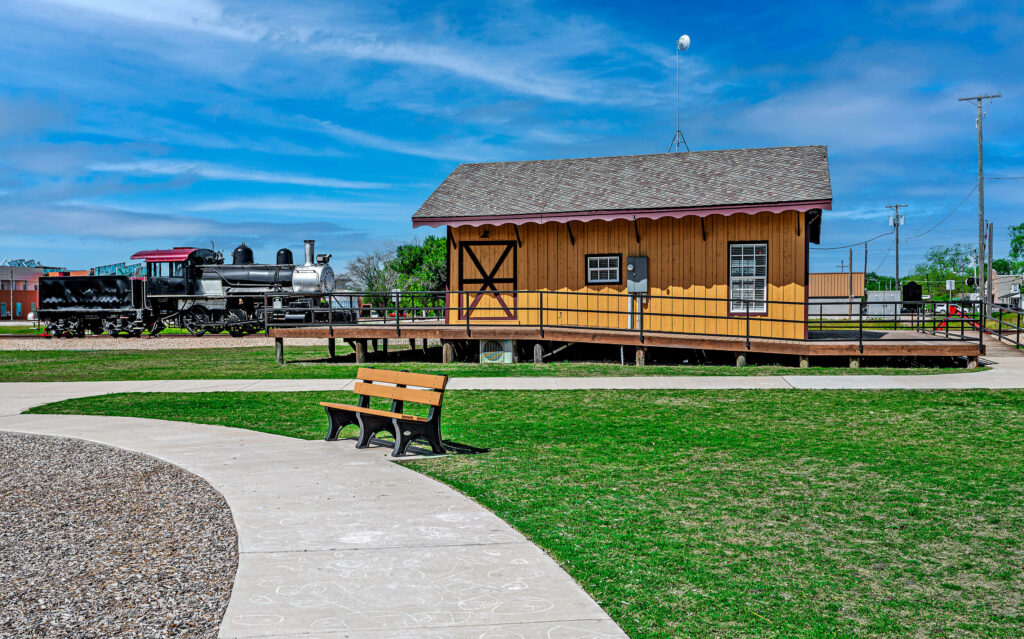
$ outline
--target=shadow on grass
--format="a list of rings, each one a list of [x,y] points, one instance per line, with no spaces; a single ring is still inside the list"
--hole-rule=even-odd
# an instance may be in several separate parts
[[[466,455],[481,454],[490,452],[490,448],[481,448],[468,444],[443,440],[443,444],[448,454],[453,455]],[[403,457],[394,458],[398,460],[410,460],[423,457],[444,457],[445,455],[434,454],[431,449],[418,446],[416,442],[424,440],[415,440],[407,449],[407,454]],[[394,447],[394,440],[390,438],[375,437],[370,440],[370,447],[386,448],[389,452]],[[352,442],[354,446],[358,440],[358,436],[340,437],[336,442]]]

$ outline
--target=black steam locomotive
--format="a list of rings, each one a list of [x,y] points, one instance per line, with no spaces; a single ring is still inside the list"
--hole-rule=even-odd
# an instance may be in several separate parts
[[[39,279],[39,316],[51,336],[82,337],[85,333],[138,336],[147,331],[154,336],[168,326],[180,326],[195,336],[226,331],[236,337],[263,330],[265,312],[274,323],[291,321],[312,322],[317,308],[330,308],[329,294],[334,291],[335,277],[328,254],[315,255],[314,241],[306,240],[303,264],[294,264],[292,252],[285,247],[277,252],[276,264],[254,264],[252,249],[243,243],[232,251],[232,264],[226,264],[223,255],[210,249],[185,247],[137,252],[130,259],[145,261],[145,274],[139,277],[110,276],[48,277]]]

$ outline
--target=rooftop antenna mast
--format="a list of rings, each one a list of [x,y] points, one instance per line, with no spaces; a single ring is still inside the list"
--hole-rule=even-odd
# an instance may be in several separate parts
[[[690,151],[687,143],[681,131],[680,122],[680,94],[679,71],[679,53],[685,51],[690,47],[690,37],[684,34],[679,37],[676,43],[676,88],[677,116],[677,127],[669,148],[669,152],[679,152],[680,145],[686,148],[686,152]]]

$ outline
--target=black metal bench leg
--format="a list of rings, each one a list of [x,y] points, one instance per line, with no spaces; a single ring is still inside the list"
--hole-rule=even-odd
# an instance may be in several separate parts
[[[391,455],[394,457],[404,456],[410,443],[412,442],[416,435],[407,428],[400,425],[396,419],[395,426],[395,444]],[[410,435],[406,435],[406,432],[410,432]]]
[[[359,437],[356,446],[358,448],[367,448],[374,437],[381,432],[392,432],[392,427],[387,422],[375,417],[357,413],[355,416],[358,421],[360,429]]]
[[[425,430],[424,435],[431,447],[433,454],[444,454],[448,451],[443,447],[439,426],[439,424],[428,424]]]
[[[358,423],[353,419],[351,414],[325,407],[329,420],[329,429],[324,441],[336,441],[340,432],[345,426]]]

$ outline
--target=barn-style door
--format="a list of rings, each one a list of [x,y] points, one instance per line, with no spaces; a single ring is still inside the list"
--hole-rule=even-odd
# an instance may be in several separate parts
[[[515,291],[517,287],[517,246],[515,241],[464,241],[459,244],[458,289],[464,293],[459,295],[459,319],[464,320],[468,317],[475,319],[515,319],[517,311]]]

